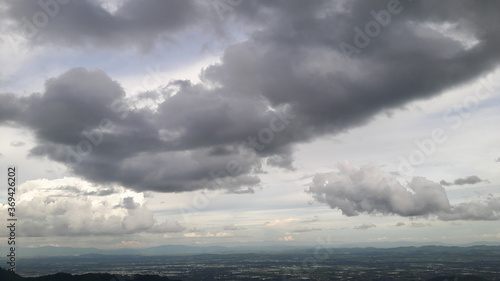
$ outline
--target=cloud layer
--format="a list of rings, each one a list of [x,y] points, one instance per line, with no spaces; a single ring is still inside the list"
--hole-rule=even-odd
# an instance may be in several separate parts
[[[153,214],[145,205],[144,195],[116,186],[97,186],[76,178],[65,178],[54,180],[37,180],[25,182],[18,188],[23,191],[17,203],[18,217],[27,226],[20,229],[19,235],[27,237],[67,236],[110,235],[119,235],[139,233],[166,233],[183,231],[184,227],[175,221],[169,220],[161,222],[156,219]],[[6,215],[8,207],[6,203],[2,207],[2,215]]]
[[[500,198],[491,196],[482,201],[465,202],[454,205],[450,203],[444,188],[439,184],[422,177],[415,177],[405,187],[391,175],[383,171],[378,166],[366,166],[358,169],[347,163],[338,164],[339,172],[334,173],[318,174],[314,177],[312,186],[307,191],[319,202],[324,203],[334,209],[340,209],[345,216],[356,216],[362,214],[373,214],[396,215],[407,217],[436,217],[442,220],[500,220]]]
[[[134,1],[125,1],[110,9],[97,1],[32,1],[20,0],[22,1],[8,1],[5,16],[18,23],[12,27],[31,40],[33,44],[51,44],[75,47],[96,46],[111,48],[119,48],[127,46],[136,46],[142,51],[150,51],[158,42],[167,43],[174,41],[177,34],[196,28],[205,30],[211,30],[208,23],[215,22],[215,15],[206,12],[208,6],[201,1],[166,1],[150,0],[139,3]]]
[[[500,58],[499,26],[497,11],[500,7],[499,1],[440,1],[401,1],[391,12],[390,20],[381,21],[381,15],[387,15],[387,1],[305,1],[259,2],[245,1],[227,18],[233,23],[245,23],[244,40],[225,47],[220,63],[209,66],[200,73],[203,83],[195,84],[189,81],[174,81],[154,93],[161,98],[151,107],[135,107],[133,102],[151,101],[145,96],[127,97],[120,85],[102,71],[75,68],[48,80],[43,92],[21,97],[10,93],[0,94],[0,123],[23,126],[35,132],[37,144],[31,150],[31,155],[50,159],[67,165],[75,174],[95,183],[115,183],[136,189],[172,192],[224,188],[232,192],[251,192],[260,182],[261,164],[293,169],[293,149],[296,144],[310,141],[328,134],[335,134],[370,122],[377,114],[403,106],[411,101],[432,97],[447,89],[464,83],[494,69]],[[133,45],[147,51],[157,44],[173,41],[172,37],[198,28],[209,29],[220,36],[222,27],[212,28],[220,20],[211,6],[199,1],[150,1],[140,2],[126,1],[112,12],[92,1],[73,1],[59,7],[59,12],[33,36],[25,35],[35,44],[54,44],[62,46],[84,46],[92,44],[116,48]],[[447,201],[443,191],[434,188],[420,191],[418,196],[429,197],[438,196],[424,205],[398,188],[393,190],[414,204],[408,208],[391,201],[386,210],[376,201],[370,203],[379,211],[416,215],[441,209]],[[43,9],[34,1],[9,1],[4,16],[20,23],[17,27],[23,28],[23,18],[30,20],[34,14]],[[345,213],[354,214],[365,207],[346,204]],[[426,180],[417,178],[410,184],[415,188],[427,184]],[[359,50],[348,55],[342,47],[350,44]],[[366,30],[366,25],[378,23],[379,29]]]

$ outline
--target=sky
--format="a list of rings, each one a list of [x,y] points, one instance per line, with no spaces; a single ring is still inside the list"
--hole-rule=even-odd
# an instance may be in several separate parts
[[[17,166],[17,192],[18,240],[23,247],[56,246],[111,248],[150,247],[160,245],[315,245],[328,242],[333,245],[377,242],[468,243],[479,241],[500,242],[500,131],[500,25],[498,1],[420,1],[402,0],[366,1],[255,1],[250,0],[176,1],[76,0],[4,1],[0,5],[0,160],[2,167],[1,181],[7,183],[7,166]],[[7,188],[0,193],[0,221],[7,221]],[[0,228],[0,235],[7,237],[7,229]]]

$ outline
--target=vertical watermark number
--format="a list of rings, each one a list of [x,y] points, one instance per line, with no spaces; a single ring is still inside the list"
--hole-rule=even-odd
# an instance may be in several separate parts
[[[7,183],[8,187],[7,192],[7,203],[8,207],[7,210],[8,214],[7,221],[7,228],[9,233],[7,242],[8,246],[7,245],[8,252],[7,256],[8,260],[7,263],[9,266],[8,270],[15,271],[16,267],[16,225],[17,221],[16,212],[16,203],[15,199],[17,182],[17,174],[18,170],[16,166],[8,166],[7,171]]]

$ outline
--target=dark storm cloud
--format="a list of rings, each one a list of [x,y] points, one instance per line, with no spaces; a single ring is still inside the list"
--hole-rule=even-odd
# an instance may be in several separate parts
[[[209,20],[213,15],[202,10],[203,6],[202,2],[177,0],[163,1],[158,0],[134,1],[124,1],[114,13],[104,9],[98,1],[73,1],[61,0],[35,1],[24,0],[20,1],[7,1],[7,11],[6,16],[17,22],[15,29],[23,35],[29,38],[36,44],[55,44],[76,47],[97,45],[111,47],[138,46],[145,51],[149,50],[159,41],[167,42],[175,40],[173,34],[193,28],[207,28]]]
[[[274,15],[266,21],[267,27],[252,35],[251,40],[228,47],[222,58],[222,63],[206,68],[202,78],[220,85],[234,94],[244,96],[264,96],[272,106],[289,106],[291,111],[300,116],[300,120],[292,123],[293,131],[301,134],[283,134],[284,138],[276,142],[280,148],[289,144],[309,140],[319,135],[339,132],[348,128],[364,124],[374,115],[387,109],[401,106],[411,100],[430,97],[453,85],[461,84],[493,68],[497,64],[500,52],[496,49],[499,45],[496,28],[489,26],[483,30],[479,22],[496,21],[496,15],[475,6],[473,2],[459,2],[459,8],[443,6],[429,7],[430,2],[418,3],[401,2],[402,12],[392,16],[393,20],[358,54],[351,55],[347,60],[339,47],[343,43],[352,43],[356,33],[353,28],[357,26],[363,27],[374,18],[369,12],[386,9],[386,1],[352,1],[344,3],[343,9],[322,15],[318,2],[308,4],[292,1],[279,7],[267,3],[265,13]],[[434,30],[431,26],[449,25],[450,21],[457,24],[453,30],[465,38],[479,40],[473,47],[466,46],[456,39],[450,37],[445,30]],[[458,10],[466,7],[478,13],[462,17]],[[243,7],[234,11],[245,13]],[[491,5],[499,5],[494,2],[487,2]]]
[[[9,93],[1,93],[0,114],[0,122],[5,122],[15,120],[19,118],[21,113],[25,107],[26,100],[22,98],[19,98],[13,94]]]
[[[152,190],[168,192],[192,190],[226,188],[236,192],[247,192],[261,180],[253,174],[260,172],[260,161],[254,150],[238,145],[248,137],[250,130],[257,131],[265,126],[272,115],[263,111],[260,115],[253,112],[259,103],[246,104],[241,99],[205,98],[188,83],[179,93],[158,106],[157,113],[144,109],[127,108],[127,114],[122,114],[123,108],[114,106],[125,104],[124,92],[120,86],[101,71],[91,71],[81,68],[76,68],[46,82],[45,93],[24,97],[24,106],[15,101],[17,115],[5,118],[4,122],[16,122],[34,130],[38,143],[29,151],[32,156],[46,157],[65,164],[76,174],[94,182],[105,183],[115,182],[140,190]],[[12,95],[2,94],[0,100],[12,101]],[[211,138],[199,139],[210,132]]]
[[[459,178],[453,181],[453,183],[448,182],[444,180],[442,180],[441,179],[440,184],[444,186],[457,185],[476,184],[478,183],[488,181],[486,180],[480,179],[478,176],[474,175],[463,178]]]
[[[357,216],[364,213],[371,214],[398,215],[404,217],[425,217],[434,216],[441,220],[500,220],[500,197],[490,196],[482,201],[475,201],[460,203],[454,206],[450,203],[444,188],[439,184],[422,177],[415,177],[405,186],[398,182],[396,178],[384,172],[378,166],[368,166],[357,169],[348,163],[338,164],[339,173],[332,173],[318,174],[314,177],[313,183],[307,191],[319,202],[324,203],[335,209],[340,209],[345,216]]]
[[[147,99],[163,97],[154,108],[137,109],[129,105],[121,87],[104,73],[77,68],[47,81],[44,93],[18,98],[11,94],[0,94],[0,122],[21,124],[35,131],[37,145],[30,150],[32,155],[49,158],[68,165],[74,173],[94,182],[104,183],[115,182],[140,190],[171,192],[204,189],[227,188],[236,193],[250,191],[259,183],[262,163],[293,170],[293,146],[329,134],[334,134],[368,123],[377,114],[401,107],[411,101],[428,98],[478,77],[496,67],[500,57],[498,13],[500,2],[496,1],[400,1],[245,1],[231,12],[226,30],[244,23],[247,39],[226,47],[219,63],[205,68],[200,75],[203,82],[199,85],[188,81],[173,81],[169,85],[177,89],[174,95],[159,91],[138,98]],[[152,46],[166,34],[182,32],[195,27],[210,27],[215,19],[223,27],[212,6],[193,1],[164,1],[126,2],[113,13],[108,12],[94,2],[73,1],[65,5],[33,41],[64,45]],[[418,193],[429,200],[428,205],[396,206],[384,209],[379,202],[372,202],[375,209],[388,213],[400,211],[407,215],[422,215],[440,209],[446,198],[438,187]],[[21,1],[9,3],[8,15],[16,20],[37,10],[36,2]],[[358,34],[369,22],[372,26],[380,22],[377,34],[370,37]],[[358,51],[347,54],[342,46],[353,45]],[[359,46],[355,39],[361,36],[366,38],[365,46]],[[351,205],[350,214],[363,210]],[[414,185],[424,184],[426,180],[416,179]],[[412,197],[396,188],[403,197]]]

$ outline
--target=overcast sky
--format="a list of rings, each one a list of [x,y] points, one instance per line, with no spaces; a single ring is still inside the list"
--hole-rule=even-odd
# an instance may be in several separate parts
[[[5,169],[0,178],[5,182],[7,165],[17,165],[19,234],[25,246],[144,247],[166,244],[232,245],[259,244],[315,245],[321,240],[335,244],[388,241],[467,243],[477,241],[500,242],[500,131],[500,26],[498,1],[396,1],[266,1],[236,0],[192,1],[46,0],[42,1],[2,1],[0,5],[0,161]],[[0,193],[2,222],[7,218],[7,189]]]

